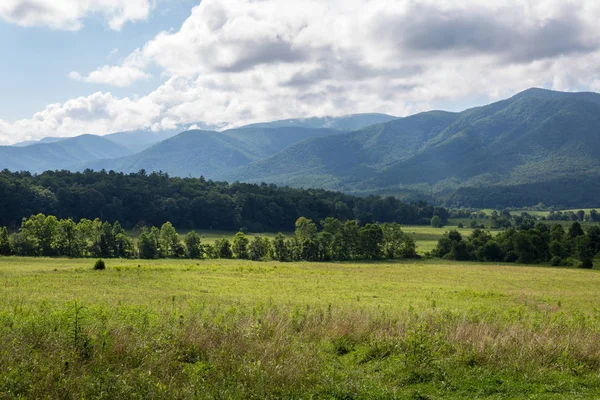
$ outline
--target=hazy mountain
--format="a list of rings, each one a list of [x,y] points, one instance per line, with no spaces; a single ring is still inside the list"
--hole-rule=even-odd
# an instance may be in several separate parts
[[[185,128],[177,128],[175,129],[159,131],[155,132],[149,129],[134,130],[130,131],[117,132],[104,135],[92,135],[95,136],[101,136],[115,143],[125,147],[136,153],[144,150],[154,144],[172,137],[186,130]],[[25,141],[13,144],[14,147],[23,147],[43,143],[52,143],[70,138],[60,137],[45,137],[39,140],[33,140]],[[227,124],[208,124],[201,122],[197,122],[192,126],[205,130],[217,130]]]
[[[362,114],[355,114],[338,117],[317,117],[307,118],[289,119],[270,122],[260,123],[247,125],[241,128],[269,128],[292,127],[317,128],[327,128],[342,131],[351,131],[361,129],[370,125],[388,122],[397,118],[391,115],[372,113],[366,113]]]
[[[170,138],[182,132],[181,128],[180,129],[170,130],[155,132],[149,130],[141,130],[120,132],[108,134],[103,137],[129,149],[136,153],[145,150],[154,144]]]
[[[39,140],[30,140],[16,143],[10,146],[19,147],[24,147],[29,146],[34,144],[47,143],[52,143],[66,139],[63,137],[46,137]]]
[[[339,132],[330,129],[284,128],[247,128],[230,130],[222,132],[194,130],[185,132],[157,144],[137,154],[114,160],[103,160],[85,164],[80,168],[110,169],[128,172],[136,172],[142,169],[149,171],[163,171],[172,175],[187,176],[206,176],[215,179],[236,168],[264,158],[276,153],[292,144],[310,138],[334,134]]]
[[[74,165],[89,161],[114,157],[120,157],[131,154],[130,150],[105,138],[93,135],[82,135],[77,137],[65,139],[49,143],[38,143],[23,147],[5,146],[0,146],[0,169],[7,169],[15,171],[26,170],[32,172],[41,172],[46,170],[63,169],[72,169]]]
[[[437,193],[465,186],[514,185],[567,177],[600,176],[600,95],[593,93],[566,93],[535,89],[531,89],[504,101],[458,113],[428,112],[370,127],[357,131],[297,143],[266,159],[255,162],[226,176],[230,180],[264,181],[295,186],[312,186],[339,189],[356,192],[382,192],[391,193],[417,189],[429,193]]]

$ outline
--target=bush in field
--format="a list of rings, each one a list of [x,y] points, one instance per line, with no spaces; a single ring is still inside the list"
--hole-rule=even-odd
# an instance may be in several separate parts
[[[437,215],[431,218],[431,226],[435,228],[440,228],[444,226],[443,223],[442,219],[438,216]]]
[[[96,270],[105,270],[106,268],[105,262],[101,259],[98,259],[95,263],[93,269]]]

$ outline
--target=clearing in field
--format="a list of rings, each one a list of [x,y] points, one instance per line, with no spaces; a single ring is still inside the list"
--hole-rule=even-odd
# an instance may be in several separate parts
[[[600,304],[598,271],[435,261],[376,263],[258,263],[231,260],[171,261],[108,260],[106,271],[92,271],[93,260],[2,258],[0,262],[0,392],[3,398],[381,398],[431,399],[446,398],[593,398],[600,395]]]

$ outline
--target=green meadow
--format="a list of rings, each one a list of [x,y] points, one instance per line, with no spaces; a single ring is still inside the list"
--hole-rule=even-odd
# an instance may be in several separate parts
[[[106,260],[107,270],[92,271],[93,260],[0,257],[0,398],[129,399],[295,398],[302,399],[556,399],[597,398],[600,394],[600,272],[593,270],[450,262],[436,260],[360,263],[287,263],[228,260]]]

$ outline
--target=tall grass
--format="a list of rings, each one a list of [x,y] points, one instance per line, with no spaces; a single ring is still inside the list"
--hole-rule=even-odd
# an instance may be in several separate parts
[[[293,264],[206,261],[195,264],[173,261],[158,261],[138,266],[134,261],[108,261],[105,273],[97,274],[79,260],[36,260],[12,258],[0,260],[0,398],[182,398],[512,398],[593,398],[600,393],[600,299],[594,296],[600,276],[597,272],[558,269],[447,263]]]

